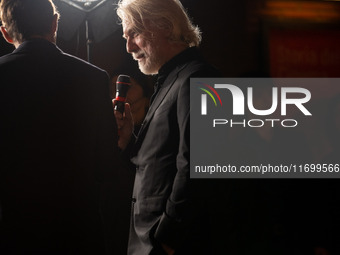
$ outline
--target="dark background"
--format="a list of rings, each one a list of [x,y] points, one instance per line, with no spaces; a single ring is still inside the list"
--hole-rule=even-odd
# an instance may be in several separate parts
[[[207,60],[219,69],[225,77],[340,77],[340,1],[246,0],[182,0],[194,22],[201,28],[203,39],[200,50]],[[338,180],[288,180],[268,182],[241,180],[243,181],[226,181],[221,187],[221,206],[215,210],[219,239],[215,240],[215,247],[219,254],[338,254],[339,216],[339,184]],[[103,19],[107,12],[98,8],[98,20],[95,21],[98,32],[107,28],[110,32],[94,42],[92,54],[94,64],[104,69],[111,75],[137,65],[125,51],[125,42],[116,16],[112,13],[112,19]],[[60,7],[61,15],[57,45],[65,52],[86,59],[85,23],[82,14],[70,6],[69,12],[65,12]],[[119,188],[123,199],[114,205],[118,208],[117,216],[122,220],[116,224],[117,231],[113,233],[114,245],[113,251],[117,254],[124,254],[127,243],[130,197],[133,180],[133,173],[123,176]],[[325,156],[335,148],[327,133],[327,127],[319,126],[314,123],[307,123],[304,136],[311,151],[311,162],[322,162]],[[327,117],[327,102],[335,96],[329,90],[321,88],[317,94],[312,96],[317,98],[318,105],[311,106],[313,113],[321,119]],[[0,56],[11,52],[14,48],[0,38]],[[260,185],[266,193],[259,193],[262,198],[257,197],[256,191]],[[219,222],[221,215],[228,220]],[[71,30],[75,26],[80,29]]]

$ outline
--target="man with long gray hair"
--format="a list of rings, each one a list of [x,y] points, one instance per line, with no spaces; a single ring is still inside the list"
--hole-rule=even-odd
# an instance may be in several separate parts
[[[200,55],[197,48],[201,40],[201,34],[199,28],[193,25],[179,0],[123,0],[118,3],[117,12],[122,21],[123,31],[127,50],[138,63],[141,71],[146,74],[157,75],[157,81],[149,110],[135,141],[132,151],[132,161],[136,166],[136,172],[132,203],[132,213],[128,253],[137,255],[150,254],[211,254],[209,238],[209,226],[204,194],[205,187],[190,179],[189,168],[189,120],[190,112],[189,91],[190,77],[213,77],[219,74],[213,67],[206,63]],[[122,134],[130,134],[123,137],[127,142],[131,137],[130,133],[125,131],[132,127],[117,111],[116,118]]]

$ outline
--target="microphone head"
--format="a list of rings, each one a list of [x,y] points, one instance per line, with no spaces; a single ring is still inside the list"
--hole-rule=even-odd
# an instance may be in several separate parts
[[[129,76],[127,75],[119,75],[116,82],[116,97],[123,97],[125,101],[126,94],[127,96],[127,91],[128,91],[131,85],[131,80]]]
[[[124,83],[130,85],[131,85],[131,81],[130,76],[122,74],[120,75],[119,75],[117,79],[117,83]]]

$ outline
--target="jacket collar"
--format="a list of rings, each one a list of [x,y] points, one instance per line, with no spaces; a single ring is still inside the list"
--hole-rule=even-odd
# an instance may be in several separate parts
[[[21,44],[20,44],[18,48],[13,51],[14,54],[19,53],[23,53],[30,52],[46,54],[43,52],[47,51],[57,53],[61,53],[62,51],[53,43],[48,41],[48,40],[38,38],[36,39],[32,39],[25,41]]]

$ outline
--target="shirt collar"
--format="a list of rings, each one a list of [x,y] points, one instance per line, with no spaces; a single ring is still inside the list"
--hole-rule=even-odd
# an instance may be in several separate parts
[[[190,47],[181,52],[164,64],[160,69],[158,73],[157,82],[157,86],[161,86],[164,82],[166,78],[176,67],[181,65],[185,63],[190,59],[193,58],[190,56],[196,55],[197,49],[197,47]]]

